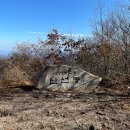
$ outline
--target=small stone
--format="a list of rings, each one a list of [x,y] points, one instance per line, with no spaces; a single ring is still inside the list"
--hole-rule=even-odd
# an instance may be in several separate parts
[[[95,130],[95,128],[92,124],[89,128],[89,130]]]
[[[81,111],[80,114],[83,115],[86,113],[83,111]]]

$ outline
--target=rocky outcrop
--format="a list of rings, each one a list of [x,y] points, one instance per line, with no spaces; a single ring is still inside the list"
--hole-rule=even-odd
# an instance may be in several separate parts
[[[81,89],[79,90],[84,90],[88,88],[97,87],[97,86],[101,80],[101,77],[96,76],[90,73],[85,71],[78,67],[73,67],[65,65],[59,65],[61,66],[53,65],[52,66],[48,66],[45,68],[41,77],[39,80],[37,88],[40,89],[42,89],[54,91],[63,91],[63,92],[71,90],[76,90]]]

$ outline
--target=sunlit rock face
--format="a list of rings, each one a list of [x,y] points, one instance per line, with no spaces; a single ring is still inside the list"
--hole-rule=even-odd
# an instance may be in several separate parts
[[[45,68],[41,77],[39,80],[37,88],[39,89],[43,89],[53,91],[60,91],[65,92],[71,90],[84,90],[88,88],[97,87],[101,80],[101,78],[85,71],[78,67],[73,67],[65,65],[59,65],[61,66],[53,65],[52,66],[48,66]]]

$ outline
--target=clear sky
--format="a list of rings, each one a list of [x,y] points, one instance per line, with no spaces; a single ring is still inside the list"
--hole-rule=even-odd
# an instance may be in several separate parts
[[[59,32],[67,34],[70,33],[78,35],[81,34],[90,35],[91,31],[90,24],[92,22],[90,22],[93,17],[95,10],[98,4],[98,0],[0,0],[0,53],[2,52],[3,53],[12,50],[17,41],[18,42],[37,39],[36,38],[38,37],[45,38],[46,33],[50,31],[54,28],[55,28],[59,30]],[[121,0],[102,0],[105,6],[105,9],[109,9],[116,3]],[[121,1],[126,1],[128,0],[123,0]]]

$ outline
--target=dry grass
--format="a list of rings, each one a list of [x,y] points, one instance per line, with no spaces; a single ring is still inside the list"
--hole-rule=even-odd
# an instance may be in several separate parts
[[[20,55],[16,55],[18,56],[12,54],[12,56],[10,58],[6,59],[0,59],[0,87],[5,87],[25,85],[32,85],[36,84],[38,80],[40,75],[39,76],[40,71],[42,71],[43,64],[42,66],[38,58],[25,57]]]

